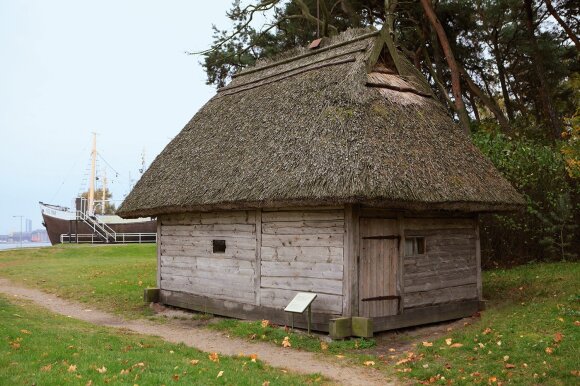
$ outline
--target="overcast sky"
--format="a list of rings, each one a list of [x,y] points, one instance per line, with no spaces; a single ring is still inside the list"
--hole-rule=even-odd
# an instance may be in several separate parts
[[[0,0],[0,162],[1,166],[0,217],[0,235],[20,230],[20,215],[33,220],[33,229],[42,228],[38,201],[68,206],[79,192],[87,188],[86,176],[89,166],[91,132],[97,132],[97,148],[102,157],[119,175],[108,169],[107,176],[115,199],[121,199],[128,193],[131,182],[139,177],[141,153],[145,150],[147,164],[153,159],[206,101],[214,95],[215,89],[205,84],[205,76],[198,57],[188,56],[183,52],[207,49],[212,41],[212,23],[223,29],[231,26],[224,13],[230,8],[231,0],[194,1],[190,0],[155,1],[151,0]]]

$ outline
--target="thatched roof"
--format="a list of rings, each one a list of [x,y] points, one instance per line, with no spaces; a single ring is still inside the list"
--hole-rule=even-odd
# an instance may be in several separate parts
[[[367,31],[349,31],[333,40],[323,41],[320,48],[296,50],[274,61],[262,63],[237,75],[206,104],[156,158],[117,211],[123,217],[150,216],[196,210],[285,206],[341,205],[349,202],[405,209],[439,209],[477,211],[511,210],[523,203],[522,198],[470,141],[433,96],[426,82],[408,62],[400,58],[392,44],[385,45],[385,34]]]

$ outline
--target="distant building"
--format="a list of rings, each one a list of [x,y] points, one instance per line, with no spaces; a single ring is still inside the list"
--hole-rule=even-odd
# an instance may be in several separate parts
[[[31,232],[31,237],[30,241],[33,242],[39,242],[48,243],[49,241],[48,235],[46,230],[44,229],[38,229]]]
[[[32,220],[27,218],[25,221],[25,232],[27,233],[31,233],[32,231]]]

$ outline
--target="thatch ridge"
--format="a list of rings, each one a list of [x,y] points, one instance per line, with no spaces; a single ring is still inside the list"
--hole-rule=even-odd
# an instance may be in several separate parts
[[[373,77],[384,83],[370,87],[367,72],[369,53],[379,37],[375,34],[361,39],[341,40],[337,47],[312,55],[304,56],[275,65],[263,65],[257,70],[236,78],[205,105],[158,156],[119,208],[118,213],[125,217],[150,216],[187,211],[262,207],[340,205],[351,203],[412,210],[436,209],[440,210],[479,211],[511,210],[523,203],[521,197],[478,150],[452,120],[435,98],[401,89],[401,85],[408,84],[420,91],[420,82],[397,82],[391,77]]]

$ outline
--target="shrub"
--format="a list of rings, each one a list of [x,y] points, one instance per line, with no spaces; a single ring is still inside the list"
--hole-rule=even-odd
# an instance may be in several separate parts
[[[577,258],[576,252],[580,247],[579,229],[576,225],[580,219],[579,189],[578,180],[566,169],[569,164],[562,150],[568,143],[558,142],[548,145],[525,139],[515,139],[497,132],[480,131],[473,133],[473,141],[525,198],[526,206],[523,212],[498,215],[482,215],[481,221],[482,264],[486,267],[542,260],[564,260]]]

